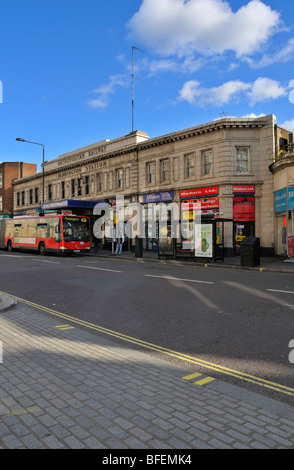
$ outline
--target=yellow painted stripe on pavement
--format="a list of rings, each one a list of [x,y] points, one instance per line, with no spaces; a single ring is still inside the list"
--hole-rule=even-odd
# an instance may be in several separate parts
[[[181,377],[186,380],[190,380],[197,377],[202,376],[202,374],[200,373],[195,373],[188,375],[184,377]]]
[[[58,325],[54,326],[54,328],[58,328],[60,330],[65,330],[72,329],[76,328],[67,324],[65,325]]]
[[[204,378],[195,382],[194,383],[198,385],[202,385],[201,386],[210,382],[214,381],[215,379],[211,377],[207,377],[205,378]]]
[[[18,297],[0,290],[0,294],[7,295],[12,297],[20,302],[24,303],[42,311],[50,313],[61,318],[69,320],[74,323],[78,324],[103,333],[119,339],[124,340],[148,349],[156,351],[192,364],[196,365],[243,380],[290,396],[294,396],[294,389],[290,387],[280,384],[258,377],[232,369],[194,357],[156,345],[134,338],[112,330],[81,320],[35,303]]]

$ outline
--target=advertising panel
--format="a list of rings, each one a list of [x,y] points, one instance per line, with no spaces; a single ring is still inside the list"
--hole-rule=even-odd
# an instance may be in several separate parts
[[[253,197],[234,197],[233,202],[233,220],[236,221],[255,221],[255,198]]]
[[[195,224],[195,257],[199,257],[212,258],[213,256],[213,224]]]

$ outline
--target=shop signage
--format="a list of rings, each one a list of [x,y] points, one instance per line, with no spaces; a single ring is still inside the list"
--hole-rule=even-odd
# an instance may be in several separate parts
[[[234,185],[233,188],[233,193],[236,194],[240,193],[245,194],[254,194],[255,192],[255,185]]]
[[[274,200],[275,212],[279,212],[287,210],[287,188],[284,188],[280,190],[275,192],[274,195]]]
[[[213,256],[213,224],[195,224],[195,257],[199,257],[212,258]]]
[[[210,196],[217,195],[219,192],[219,188],[218,186],[215,186],[211,187],[201,188],[186,190],[180,191],[180,198],[185,198],[201,196]]]
[[[197,210],[198,207],[196,203],[202,204],[201,205],[201,210],[218,209],[219,207],[219,199],[218,197],[214,197],[212,198],[206,198],[208,199],[202,198],[196,199],[191,201],[183,202],[182,203],[182,210]]]
[[[294,210],[294,187],[290,187],[289,189],[288,187],[288,209],[290,210]]]
[[[233,202],[233,220],[236,221],[254,221],[255,219],[255,198],[253,197],[234,197]]]
[[[153,203],[169,201],[173,200],[173,192],[171,191],[166,191],[168,192],[150,194],[144,195],[140,195],[139,198],[139,203]]]
[[[293,257],[294,255],[294,236],[289,236],[291,237],[287,237],[287,251],[288,257]]]

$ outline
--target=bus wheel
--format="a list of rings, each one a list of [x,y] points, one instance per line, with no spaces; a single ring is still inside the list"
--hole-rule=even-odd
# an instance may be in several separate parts
[[[39,245],[39,254],[41,255],[45,255],[46,251],[45,245],[42,241]]]
[[[9,240],[7,243],[7,249],[10,253],[12,250],[12,242]]]

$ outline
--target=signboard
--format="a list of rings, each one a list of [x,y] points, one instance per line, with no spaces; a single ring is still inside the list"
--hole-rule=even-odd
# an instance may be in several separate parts
[[[287,237],[287,251],[288,257],[293,257],[294,255],[294,236],[289,236],[291,237]]]
[[[201,196],[209,196],[218,195],[219,191],[219,187],[217,186],[212,186],[214,187],[210,187],[194,189],[180,191],[180,198],[185,198]]]
[[[234,197],[233,202],[233,220],[236,221],[255,221],[255,198],[253,197],[242,197],[238,196],[240,197]]]
[[[139,195],[139,203],[153,203],[169,201],[173,200],[173,192],[171,191],[167,191],[162,193],[158,193],[143,195]]]
[[[290,210],[294,210],[294,187],[289,187],[288,190],[288,209]]]
[[[275,192],[274,194],[274,198],[275,212],[279,212],[287,210],[287,188],[284,188],[280,190]]]
[[[246,194],[255,194],[255,185],[234,185],[233,188],[233,193],[236,194],[241,194],[239,193]]]
[[[213,256],[213,224],[195,224],[195,257],[199,257],[212,258]]]

